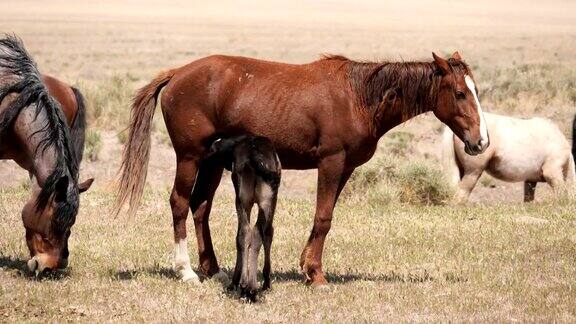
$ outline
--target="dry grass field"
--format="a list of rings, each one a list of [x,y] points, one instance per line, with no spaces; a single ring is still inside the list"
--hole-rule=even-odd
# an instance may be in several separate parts
[[[248,304],[227,293],[221,283],[209,279],[198,285],[180,283],[171,269],[172,229],[168,197],[174,172],[174,156],[160,115],[155,119],[154,142],[144,203],[136,219],[112,218],[108,211],[114,196],[113,188],[133,92],[161,71],[212,54],[232,54],[301,64],[317,59],[321,53],[342,54],[358,60],[430,60],[432,51],[446,55],[458,49],[474,70],[484,110],[522,116],[544,116],[556,121],[567,136],[576,108],[576,6],[573,1],[490,1],[467,2],[446,0],[401,2],[325,0],[219,2],[130,0],[75,1],[3,0],[0,4],[0,31],[19,34],[43,71],[80,87],[89,103],[89,140],[80,178],[96,177],[95,186],[81,198],[82,206],[70,240],[70,268],[56,278],[34,279],[23,270],[28,256],[19,212],[28,196],[27,174],[9,161],[0,161],[0,321],[240,321],[276,322],[437,321],[576,321],[576,203],[567,197],[554,197],[545,185],[538,186],[536,203],[522,204],[522,184],[506,184],[485,176],[472,194],[472,203],[462,207],[444,204],[450,194],[439,172],[441,124],[428,114],[398,127],[384,138],[376,157],[359,171],[337,207],[324,253],[324,266],[331,285],[323,291],[304,287],[297,262],[313,221],[316,171],[284,171],[276,220],[276,235],[273,247],[273,288],[259,304]],[[224,270],[230,273],[235,257],[236,219],[230,180],[225,178],[220,187],[211,218],[216,253]],[[403,180],[393,184],[370,181],[370,175],[382,169],[382,163],[395,165]],[[197,257],[193,236],[189,247],[193,266]],[[430,207],[425,196],[431,192],[437,198]],[[429,188],[422,195],[417,188]]]

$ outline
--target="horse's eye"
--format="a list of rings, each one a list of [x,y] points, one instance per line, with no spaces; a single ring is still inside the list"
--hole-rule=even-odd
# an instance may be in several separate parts
[[[461,91],[456,91],[455,97],[457,98],[455,99],[465,99],[466,97],[465,93]]]

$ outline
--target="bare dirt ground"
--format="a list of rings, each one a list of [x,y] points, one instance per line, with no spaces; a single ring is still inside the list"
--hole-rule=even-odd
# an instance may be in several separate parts
[[[18,214],[28,194],[23,185],[29,176],[11,162],[0,160],[0,219],[7,221],[0,227],[0,320],[190,321],[424,321],[574,321],[576,236],[573,203],[554,200],[546,185],[538,185],[536,204],[522,205],[522,186],[489,179],[478,184],[471,198],[472,204],[464,207],[376,206],[343,202],[336,211],[333,229],[326,244],[325,262],[330,280],[335,283],[327,292],[315,292],[301,285],[297,259],[311,225],[317,171],[284,171],[274,253],[274,289],[261,306],[246,305],[223,293],[222,286],[209,280],[196,287],[179,283],[170,269],[171,227],[167,197],[173,181],[175,154],[158,133],[155,137],[149,169],[147,195],[138,220],[112,219],[107,213],[121,153],[120,137],[129,105],[112,106],[121,113],[118,121],[108,113],[90,116],[90,130],[101,134],[102,149],[96,161],[84,161],[80,178],[96,177],[95,187],[82,200],[82,209],[71,241],[72,269],[63,280],[34,281],[20,273],[27,256]],[[212,54],[240,55],[293,63],[306,63],[317,59],[321,53],[342,54],[357,60],[430,60],[432,50],[445,56],[458,49],[475,71],[485,110],[523,116],[537,115],[552,118],[568,136],[576,100],[576,1],[483,1],[475,3],[445,0],[396,2],[327,0],[315,1],[152,1],[65,1],[5,0],[0,3],[0,32],[13,32],[21,36],[43,72],[52,74],[109,103],[116,99],[101,90],[119,77],[134,91],[161,71]],[[223,181],[213,213],[231,217],[212,217],[216,248],[224,269],[229,272],[234,256],[233,238],[235,225],[230,181]],[[440,156],[440,123],[429,113],[394,129],[415,135],[407,159],[424,158],[437,162]],[[197,257],[192,237],[190,251],[193,267]]]

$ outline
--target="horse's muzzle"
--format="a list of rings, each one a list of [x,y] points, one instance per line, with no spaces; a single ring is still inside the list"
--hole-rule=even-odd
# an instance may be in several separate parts
[[[477,143],[473,143],[470,141],[466,140],[464,149],[467,154],[474,156],[483,153],[488,148],[490,144],[489,140],[484,141],[480,139]]]
[[[27,262],[27,266],[29,270],[37,276],[48,273],[58,268],[56,263],[48,256],[44,254],[40,254],[33,257]]]

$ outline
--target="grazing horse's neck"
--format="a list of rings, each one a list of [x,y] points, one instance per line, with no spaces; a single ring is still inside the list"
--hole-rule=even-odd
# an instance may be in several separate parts
[[[39,186],[42,187],[47,179],[58,169],[62,170],[67,169],[64,162],[65,158],[59,148],[53,143],[43,146],[42,142],[45,141],[46,133],[42,130],[46,127],[45,112],[41,112],[37,117],[33,107],[29,107],[21,112],[20,118],[15,121],[14,134],[25,147],[25,151],[30,152],[28,169],[34,176]]]
[[[440,76],[435,73],[435,65],[431,62],[394,62],[372,63],[361,63],[347,60],[348,77],[356,96],[357,106],[360,110],[367,111],[367,119],[373,136],[380,137],[392,128],[416,116],[433,109],[436,101],[440,80]],[[395,91],[398,99],[388,104],[384,97],[388,91]]]

